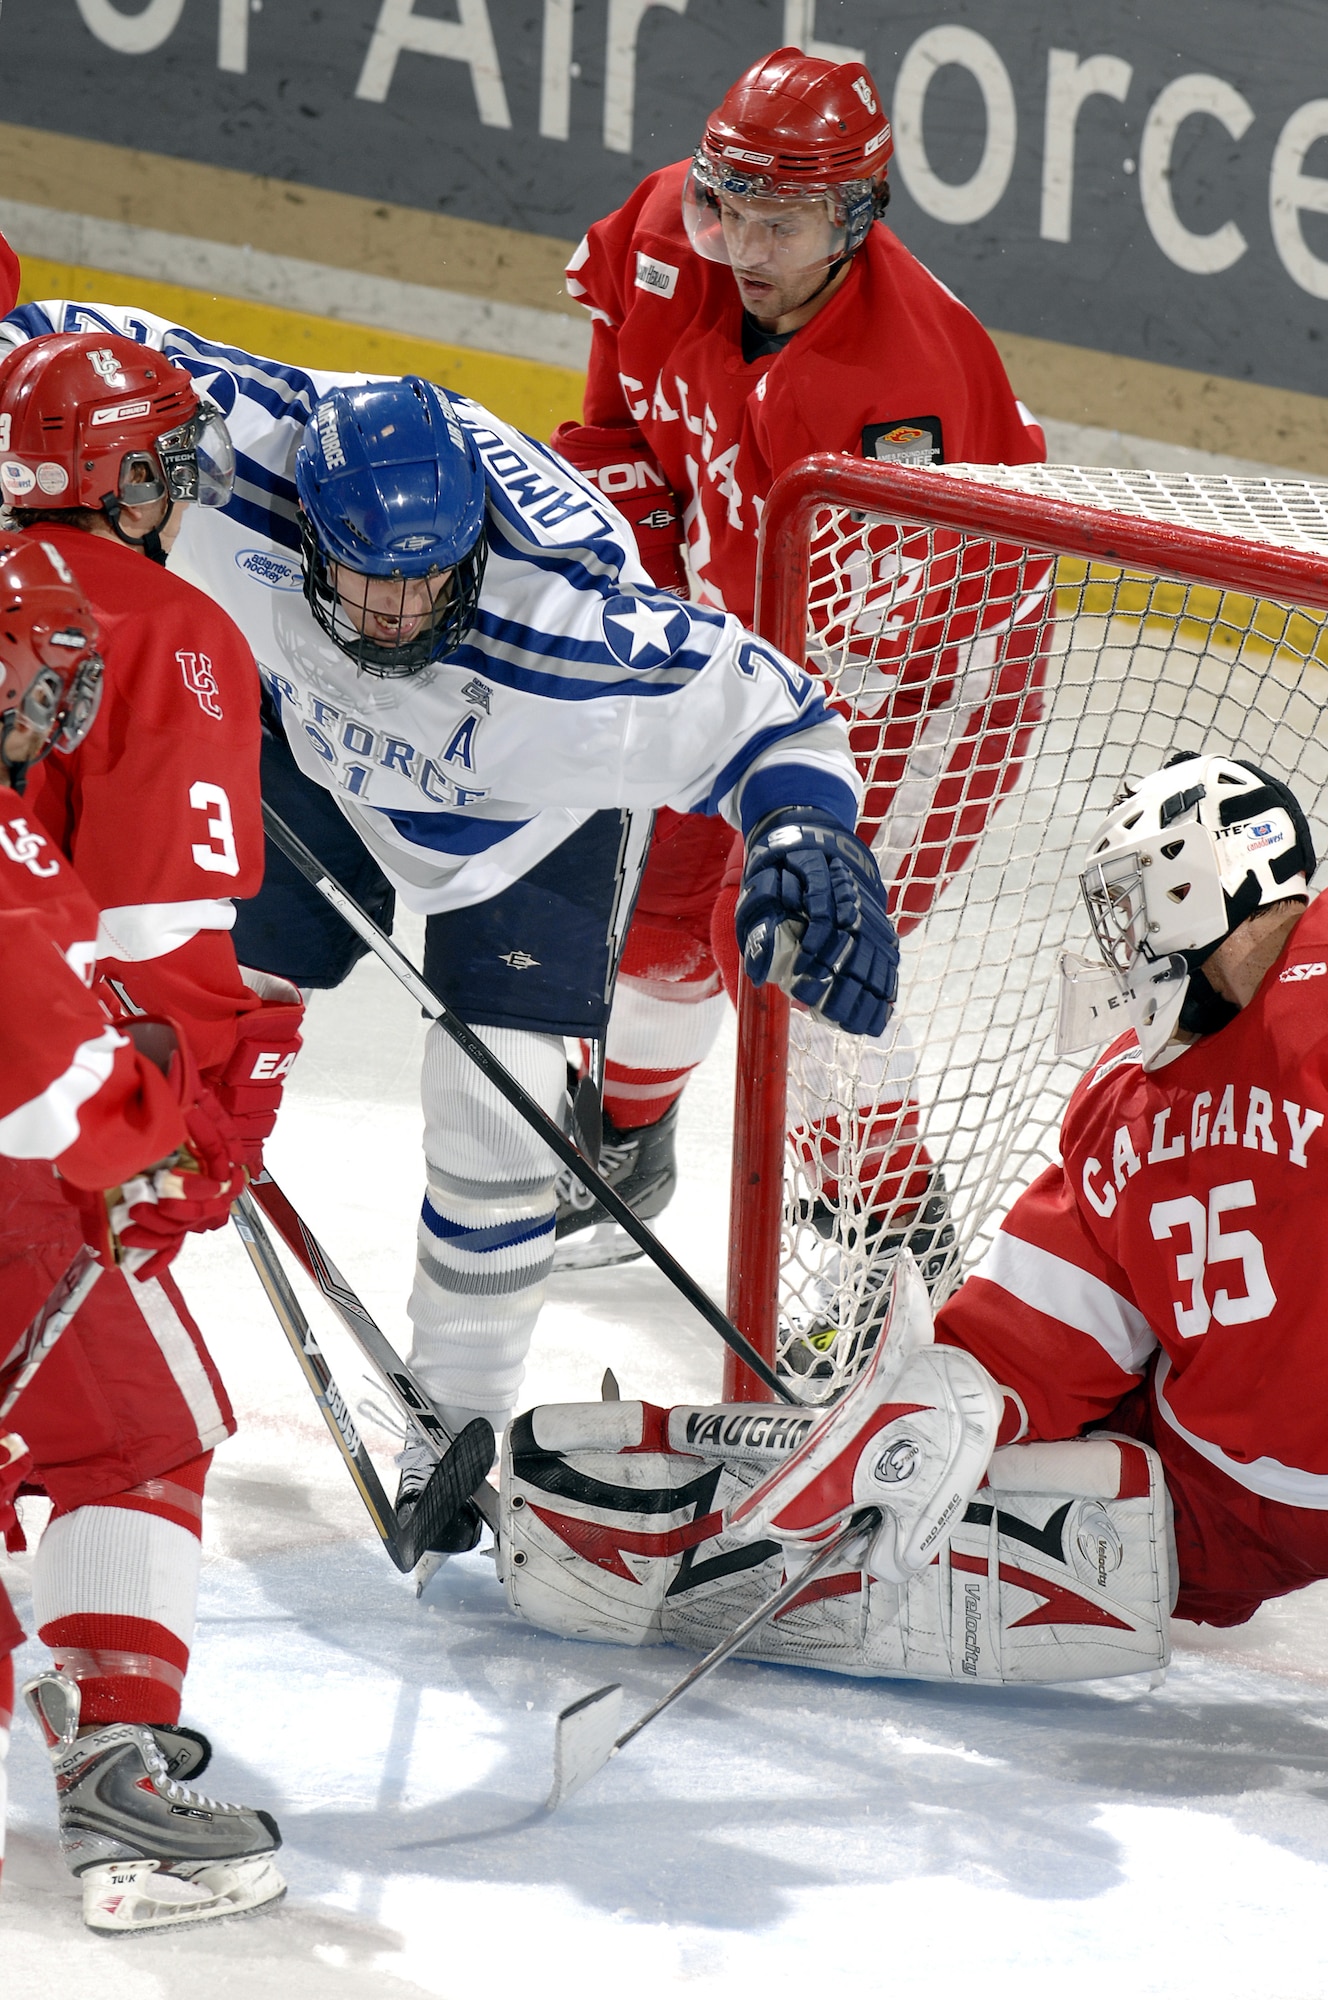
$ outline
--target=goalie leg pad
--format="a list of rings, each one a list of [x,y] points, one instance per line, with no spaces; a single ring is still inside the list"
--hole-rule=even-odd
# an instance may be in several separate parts
[[[1158,1455],[1135,1440],[1100,1437],[1005,1447],[993,1453],[987,1476],[940,1557],[904,1586],[878,1582],[853,1563],[819,1576],[780,1618],[755,1632],[741,1656],[819,1667],[852,1675],[1013,1684],[1094,1679],[1166,1667],[1172,1568],[1165,1489]],[[543,1406],[516,1420],[505,1444],[502,1477],[504,1578],[511,1610],[549,1631],[618,1645],[672,1644],[707,1651],[783,1583],[792,1553],[773,1540],[739,1542],[724,1529],[724,1514],[804,1443],[814,1417],[772,1405],[657,1408],[637,1403]]]

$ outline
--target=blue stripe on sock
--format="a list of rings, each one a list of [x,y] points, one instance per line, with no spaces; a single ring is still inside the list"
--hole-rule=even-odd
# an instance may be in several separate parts
[[[533,1241],[554,1231],[556,1217],[553,1213],[542,1217],[486,1227],[474,1228],[456,1223],[439,1214],[426,1196],[421,1211],[423,1223],[434,1236],[463,1250],[474,1252],[491,1252]]]

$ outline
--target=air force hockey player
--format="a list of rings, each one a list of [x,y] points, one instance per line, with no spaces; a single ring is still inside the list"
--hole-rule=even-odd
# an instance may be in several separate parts
[[[724,613],[683,604],[652,586],[623,518],[559,458],[480,408],[423,382],[340,382],[218,346],[143,312],[55,303],[21,308],[3,324],[12,341],[65,326],[131,332],[185,367],[223,410],[238,454],[235,493],[226,509],[186,519],[172,561],[231,613],[255,649],[267,702],[264,792],[326,864],[382,917],[396,894],[427,918],[426,976],[552,1115],[565,1103],[564,1036],[600,1037],[655,807],[722,815],[747,834],[747,866],[737,925],[747,966],[854,1033],[879,1033],[895,995],[898,951],[874,861],[852,832],[861,790],[844,726],[810,678]],[[512,1413],[554,1249],[555,1160],[440,1030],[430,1031],[423,1071],[427,1188],[420,1224],[411,1363],[452,1424],[481,1412],[500,1427]],[[242,961],[308,985],[335,985],[358,955],[335,914],[271,850],[264,890],[239,916],[235,942]],[[431,1467],[420,1444],[404,1454],[401,1499],[410,1500]],[[478,1529],[465,1522],[454,1546],[468,1546]]]

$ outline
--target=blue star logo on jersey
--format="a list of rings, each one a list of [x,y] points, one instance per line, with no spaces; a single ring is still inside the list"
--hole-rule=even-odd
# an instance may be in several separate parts
[[[679,649],[688,635],[689,621],[683,610],[658,599],[619,596],[606,601],[603,612],[603,629],[606,642],[615,659],[630,668],[645,671],[664,665]]]

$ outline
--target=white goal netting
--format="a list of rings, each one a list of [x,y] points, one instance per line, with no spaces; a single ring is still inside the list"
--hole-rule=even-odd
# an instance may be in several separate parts
[[[939,1301],[980,1256],[1013,1198],[1055,1156],[1059,1119],[1090,1054],[1058,1061],[1054,1052],[1058,963],[1063,950],[1093,953],[1076,880],[1089,834],[1131,776],[1142,776],[1178,752],[1220,751],[1256,762],[1292,784],[1307,811],[1320,855],[1328,841],[1328,611],[1290,604],[1259,588],[1227,589],[1219,565],[1209,581],[1175,581],[1204,562],[1178,558],[1170,526],[1325,558],[1321,604],[1328,607],[1328,486],[1059,467],[955,468],[941,472],[960,515],[965,481],[1072,503],[1087,524],[1098,509],[1158,524],[1156,566],[1102,562],[1088,533],[1080,556],[954,527],[901,526],[828,500],[813,516],[806,655],[848,720],[867,791],[861,830],[873,843],[904,938],[900,1005],[883,1045],[863,1044],[794,1014],[791,1028],[779,1339],[783,1358],[820,1397],[834,1396],[856,1369],[894,1243],[909,1239]]]

